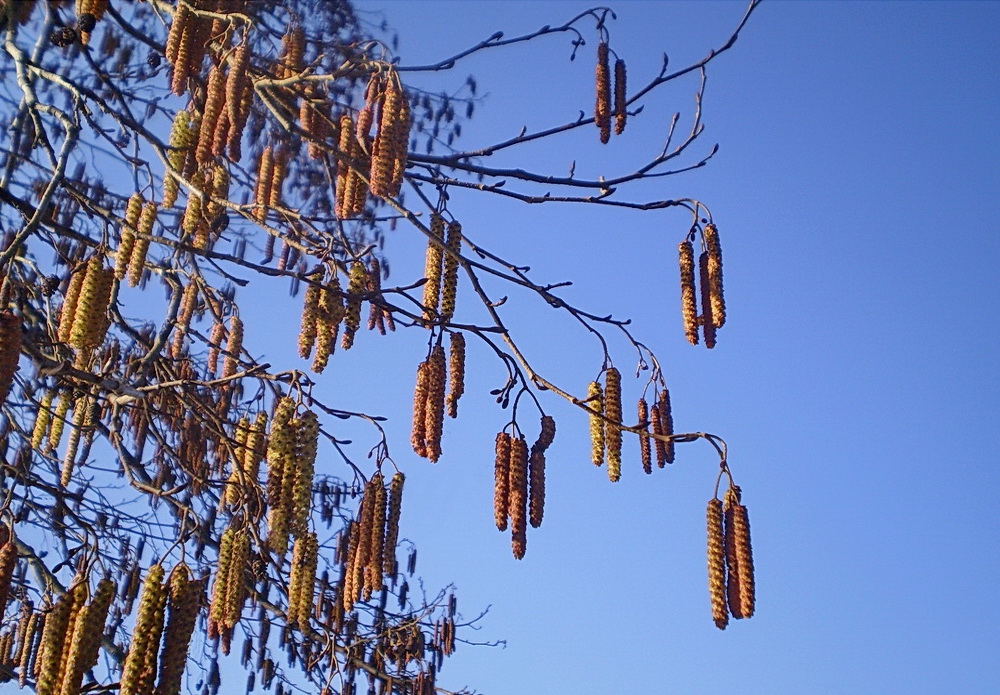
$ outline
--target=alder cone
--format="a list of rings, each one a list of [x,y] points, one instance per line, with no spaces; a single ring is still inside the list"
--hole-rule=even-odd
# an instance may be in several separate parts
[[[22,339],[22,329],[21,320],[11,312],[3,310],[0,314],[0,404],[5,402],[12,386],[20,354]]]

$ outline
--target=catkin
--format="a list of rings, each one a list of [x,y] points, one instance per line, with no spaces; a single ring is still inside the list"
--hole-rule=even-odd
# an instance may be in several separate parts
[[[706,348],[712,349],[716,344],[716,325],[713,313],[713,306],[710,288],[709,267],[709,257],[707,252],[702,252],[699,257],[699,280],[700,284],[702,313],[700,319]]]
[[[591,461],[596,466],[601,466],[605,459],[605,433],[604,420],[600,417],[604,411],[604,399],[603,390],[599,382],[594,381],[588,385],[587,402],[588,407],[591,411],[589,418],[589,427],[591,443]]]
[[[509,472],[509,487],[508,512],[510,519],[512,542],[512,551],[515,559],[523,559],[526,549],[526,539],[528,492],[527,468],[529,455],[527,444],[523,436],[511,440]]]
[[[190,641],[200,608],[202,588],[200,579],[191,580],[187,566],[182,563],[175,567],[170,576],[168,605],[169,614],[163,634],[163,646],[160,656],[160,670],[155,695],[179,695]]]
[[[271,181],[268,187],[268,199],[267,204],[270,209],[275,209],[282,206],[281,197],[282,185],[286,175],[289,158],[289,150],[283,147],[273,153],[273,168],[271,174]]]
[[[16,545],[14,537],[10,535],[0,548],[0,616],[4,612],[9,601],[11,584],[18,557]]]
[[[728,623],[728,617],[726,587],[723,518],[722,502],[715,497],[709,501],[707,508],[707,557],[709,590],[713,620],[719,629],[725,629]]]
[[[136,240],[136,231],[143,204],[142,196],[138,193],[133,193],[127,203],[122,228],[120,234],[120,242],[115,254],[115,277],[120,281],[126,277],[129,263]]]
[[[135,624],[132,633],[132,642],[124,662],[119,695],[142,695],[151,691],[156,671],[160,639],[163,628],[164,611],[167,597],[167,590],[164,584],[164,568],[158,563],[150,567],[143,582]]]
[[[269,511],[268,516],[268,546],[279,555],[283,555],[287,550],[290,508],[284,501],[291,500],[294,480],[296,433],[291,424],[296,407],[295,402],[287,397],[283,397],[276,403],[266,455],[268,467],[267,494]]]
[[[11,312],[3,310],[0,314],[0,404],[5,402],[13,383],[21,350],[22,338],[22,329],[21,320]]]
[[[429,363],[426,359],[418,365],[413,402],[413,415],[411,433],[411,445],[414,451],[419,456],[427,458],[426,420],[427,404]]]
[[[229,525],[220,536],[215,579],[213,585],[208,618],[214,629],[210,628],[210,632],[216,632],[224,626],[227,608],[227,600],[230,590],[228,585],[230,577],[230,568],[237,531]]]
[[[443,347],[435,344],[428,359],[427,382],[427,402],[425,415],[426,419],[425,430],[427,457],[432,463],[436,463],[441,455],[441,447],[446,391],[446,360]]]
[[[295,449],[293,469],[291,506],[289,512],[289,531],[296,536],[301,536],[307,531],[311,507],[312,488],[320,429],[317,415],[311,411],[306,411],[301,418],[292,421],[294,425]]]
[[[542,415],[540,421],[540,431],[539,436],[532,448],[537,448],[543,452],[547,450],[554,440],[556,432],[556,424],[554,418],[549,415]]]
[[[36,695],[55,695],[61,686],[60,669],[66,644],[66,638],[75,604],[77,593],[71,590],[62,596],[47,615],[38,651],[39,655],[35,661],[38,672],[36,686]]]
[[[249,108],[244,108],[248,91],[252,99],[253,88],[249,75],[249,68],[250,46],[249,41],[244,40],[235,49],[230,58],[230,65],[225,87],[225,101],[229,124],[229,134],[227,145],[232,143],[235,136],[237,144],[244,129],[249,112]],[[233,150],[228,146],[231,161],[238,161],[238,157],[232,158]]]
[[[73,271],[68,284],[65,297],[62,305],[57,333],[57,337],[60,342],[69,343],[80,296],[89,266],[88,264]]]
[[[165,209],[175,204],[179,190],[179,181],[173,174],[181,174],[185,171],[187,159],[194,158],[193,149],[197,142],[197,124],[186,110],[180,110],[174,117],[168,143],[169,147],[166,153],[167,169],[163,178],[164,187],[162,205]]]
[[[315,356],[311,367],[313,371],[320,373],[324,370],[335,347],[341,321],[343,320],[346,309],[338,278],[335,272],[329,282],[321,289],[317,306]]]
[[[274,152],[272,146],[267,146],[262,151],[258,166],[254,197],[254,219],[261,223],[265,220],[270,202],[271,196],[270,188],[273,182],[274,161]]]
[[[79,349],[94,349],[102,343],[110,325],[110,320],[107,315],[114,278],[114,269],[104,267],[102,256],[98,254],[92,257],[87,266],[86,275],[77,305],[69,341],[70,346]]]
[[[720,328],[726,323],[726,313],[723,289],[723,275],[721,247],[717,227],[710,223],[704,227],[702,235],[708,255],[707,264],[708,285],[712,317],[715,328]]]
[[[156,219],[157,207],[155,203],[150,202],[145,204],[141,213],[138,224],[137,237],[130,256],[127,274],[128,285],[133,288],[140,283],[144,272],[146,259],[151,239],[152,229]]]
[[[75,623],[61,691],[63,695],[76,695],[80,690],[84,674],[97,663],[101,642],[110,605],[114,595],[115,584],[108,578],[102,578],[98,584],[91,602],[81,609]]]
[[[426,279],[423,291],[423,318],[429,322],[435,319],[439,314],[442,276],[443,251],[440,245],[444,236],[444,219],[436,213],[432,215],[430,227],[430,234],[425,255],[425,268],[424,275]]]
[[[298,350],[300,358],[307,359],[311,356],[317,335],[317,327],[318,307],[321,289],[317,284],[309,283],[305,288],[298,341]]]
[[[499,531],[504,531],[508,528],[509,512],[509,477],[512,441],[510,435],[505,432],[499,432],[496,438],[494,505],[495,523]]]
[[[387,516],[387,497],[383,477],[380,472],[373,476],[372,524],[369,545],[368,562],[365,569],[365,595],[380,591],[383,587],[383,578],[382,573],[385,548],[385,531]]]
[[[230,319],[225,355],[222,373],[222,378],[228,378],[236,374],[242,349],[243,337],[243,325],[238,316],[233,315]]]
[[[213,65],[210,69],[208,74],[205,101],[201,120],[195,157],[198,164],[202,165],[212,161],[214,138],[221,115],[226,112],[226,78],[220,65]]]
[[[51,426],[52,416],[52,404],[55,394],[53,390],[47,390],[43,396],[38,409],[32,431],[31,442],[31,447],[33,450],[40,451]]]
[[[674,426],[670,396],[667,388],[662,388],[659,393],[658,400],[659,408],[658,412],[661,430],[661,434],[667,437],[671,437],[674,433]],[[675,445],[672,439],[665,443],[664,455],[664,459],[666,463],[672,464],[675,459]],[[660,467],[664,467],[661,462]]]
[[[735,619],[752,617],[755,609],[755,584],[749,521],[746,507],[741,504],[739,487],[733,486],[727,492],[724,498],[725,547],[727,567],[727,593],[729,609]]]
[[[391,576],[395,570],[395,551],[398,539],[401,508],[401,500],[405,478],[403,473],[397,471],[391,479],[387,504],[386,532],[383,545],[382,570],[385,576]]]
[[[346,350],[352,347],[356,333],[360,327],[362,298],[367,286],[367,271],[363,262],[357,260],[352,264],[349,274],[343,320],[344,330],[342,337],[341,347]]]
[[[449,337],[448,377],[449,389],[447,397],[447,412],[449,417],[456,418],[458,414],[458,401],[464,393],[465,361],[465,341],[464,334],[457,332],[452,332]]]
[[[296,627],[303,632],[307,632],[312,614],[312,607],[315,590],[316,573],[318,558],[318,540],[315,533],[310,532],[297,539],[294,544],[289,582],[289,591],[287,621],[290,626]]]
[[[611,94],[609,56],[608,45],[602,41],[598,45],[596,71],[596,98],[594,118],[600,134],[600,141],[605,144],[609,141],[611,130]]]
[[[218,362],[221,347],[226,334],[225,325],[221,322],[217,321],[213,325],[210,331],[207,348],[206,368],[208,375],[215,376],[218,370]]]
[[[228,632],[238,623],[246,595],[246,583],[245,576],[249,560],[250,546],[250,539],[249,534],[245,528],[235,532],[232,542],[232,547],[228,564],[227,576],[224,584],[225,596],[221,619],[218,624]]]
[[[615,367],[611,367],[606,371],[604,395],[604,412],[607,419],[605,423],[605,441],[607,457],[607,472],[610,482],[619,482],[621,471],[622,437],[621,424],[622,420],[621,379],[619,371]]]
[[[681,298],[681,307],[683,326],[688,342],[696,346],[699,342],[698,325],[698,319],[695,290],[693,247],[691,241],[687,239],[679,244],[679,255]]]
[[[48,441],[48,449],[53,450],[57,449],[61,440],[62,433],[67,420],[70,407],[73,400],[73,396],[70,390],[61,391],[53,417],[53,421],[49,432]]]
[[[544,511],[545,489],[545,455],[542,449],[533,446],[529,459],[529,523],[534,528],[541,527]]]
[[[614,68],[614,108],[615,124],[614,131],[616,135],[622,134],[625,128],[627,117],[627,72],[625,62],[620,58],[616,60]]]
[[[639,435],[640,445],[640,456],[644,472],[647,474],[652,474],[652,449],[649,437],[644,434],[649,431],[649,411],[647,401],[643,398],[639,398],[637,405],[637,413],[638,421],[643,430]]]
[[[335,213],[338,218],[343,219],[347,217],[347,208],[350,202],[347,193],[348,185],[351,174],[351,167],[348,160],[352,152],[352,142],[355,138],[354,131],[355,127],[350,115],[346,113],[341,116],[339,123],[339,133],[338,150],[340,155],[338,159],[337,176],[335,183]]]
[[[462,228],[460,222],[452,221],[447,228],[446,244],[448,253],[444,254],[441,284],[441,306],[440,315],[442,321],[449,321],[454,315],[456,300],[459,262],[458,257],[461,250],[462,238]]]

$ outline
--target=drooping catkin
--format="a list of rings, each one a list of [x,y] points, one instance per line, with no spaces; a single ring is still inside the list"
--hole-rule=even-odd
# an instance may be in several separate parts
[[[526,549],[527,508],[528,500],[528,462],[529,454],[527,444],[523,436],[511,440],[509,472],[509,497],[508,512],[510,519],[513,555],[517,559],[523,559]]]
[[[603,390],[599,382],[594,381],[589,384],[586,403],[591,412],[589,419],[589,427],[591,443],[591,462],[596,466],[603,465],[605,458],[605,433],[604,420],[600,417],[604,412],[604,399]]]
[[[167,596],[167,587],[163,582],[165,573],[161,564],[157,563],[150,567],[143,582],[135,624],[132,633],[132,641],[124,663],[120,687],[120,695],[140,695],[151,692],[157,668],[158,656]]]
[[[554,418],[549,415],[543,415],[540,419],[540,431],[539,436],[533,447],[538,449],[544,452],[549,448],[554,440],[556,432],[556,424]]]
[[[209,622],[214,625],[216,629],[210,631],[217,632],[219,628],[223,627],[227,608],[227,599],[230,589],[228,585],[230,574],[230,568],[237,531],[232,526],[228,526],[223,532],[220,538],[216,567],[216,572],[213,584],[209,612]]]
[[[457,332],[452,332],[449,337],[448,377],[449,389],[447,397],[447,411],[449,417],[456,418],[458,414],[458,401],[464,393],[465,361],[465,341],[464,334]]]
[[[359,329],[361,324],[361,316],[362,298],[368,283],[367,269],[362,261],[355,261],[350,268],[343,319],[344,329],[341,344],[342,348],[346,350],[352,347],[356,333]]]
[[[1,311],[0,316],[0,404],[4,403],[11,389],[19,360],[22,343],[22,331],[21,319],[9,311]]]
[[[545,489],[545,453],[540,447],[533,447],[530,453],[528,478],[529,482],[529,523],[534,528],[540,527],[544,513]]]
[[[198,164],[202,165],[211,161],[213,156],[213,145],[215,141],[215,133],[221,116],[226,110],[226,79],[221,65],[212,65],[208,74],[205,101],[201,120],[195,157]]]
[[[290,626],[296,627],[303,632],[307,632],[311,620],[318,559],[318,540],[315,532],[310,532],[296,540],[293,549],[289,586],[288,609],[287,619]]]
[[[372,520],[371,534],[369,540],[368,562],[365,569],[365,595],[380,591],[383,586],[383,579],[382,575],[385,539],[385,529],[387,517],[387,497],[382,474],[377,472],[373,479]]]
[[[230,318],[229,328],[222,373],[222,378],[228,378],[236,374],[242,349],[243,339],[243,325],[238,316],[234,315]]]
[[[189,158],[193,161],[195,156],[193,150],[197,143],[197,123],[185,109],[177,112],[173,120],[166,153],[167,170],[164,174],[163,181],[164,186],[162,204],[164,208],[172,207],[176,202],[179,189],[179,181],[173,174],[183,174],[186,169],[186,162]]]
[[[301,358],[307,359],[311,356],[317,335],[317,326],[318,308],[321,289],[318,284],[308,283],[305,288],[298,341],[298,353]]]
[[[392,576],[395,571],[395,551],[398,540],[402,493],[405,480],[404,473],[396,472],[391,479],[387,504],[387,514],[382,565],[382,570],[385,576]]]
[[[80,690],[84,674],[97,663],[101,643],[104,633],[105,624],[115,588],[114,582],[108,578],[102,578],[98,583],[92,601],[82,609],[75,623],[70,650],[62,685],[62,695],[76,695]]]
[[[605,442],[607,458],[607,472],[610,482],[619,482],[621,471],[622,437],[621,425],[622,421],[621,383],[620,373],[615,367],[609,367],[605,376],[604,399],[604,413],[607,419],[604,423],[605,427]]]
[[[679,256],[681,299],[681,307],[683,327],[688,342],[696,346],[699,342],[698,325],[698,316],[695,291],[693,246],[690,240],[687,239],[679,244]]]
[[[56,336],[60,342],[69,343],[81,292],[87,274],[88,264],[74,270],[70,277],[60,314],[60,318]]]
[[[712,316],[715,327],[720,329],[726,322],[726,313],[723,289],[723,271],[721,246],[718,231],[716,225],[709,223],[703,229],[702,236],[705,243],[708,256],[707,266],[708,284]]]
[[[716,344],[716,327],[710,290],[709,267],[709,258],[707,252],[702,252],[699,257],[699,277],[702,313],[700,319],[706,348],[713,349]]]
[[[276,404],[266,453],[268,473],[267,484],[268,518],[268,547],[279,555],[283,555],[287,549],[290,517],[290,511],[284,500],[291,500],[294,477],[296,434],[291,422],[297,406],[291,398],[283,397]]]
[[[360,590],[357,569],[359,551],[361,543],[361,524],[355,519],[349,523],[347,560],[343,568],[344,582],[344,589],[341,597],[344,613],[351,611],[356,601]],[[364,500],[362,496],[362,506]]]
[[[311,508],[312,489],[320,430],[318,417],[314,412],[306,410],[300,418],[294,420],[295,451],[292,484],[292,494],[289,524],[289,531],[295,536],[300,536],[307,532]]]
[[[100,254],[95,254],[88,263],[86,275],[77,304],[69,340],[70,346],[79,349],[94,349],[102,343],[110,325],[108,310],[114,279],[114,269],[104,267],[103,258]]]
[[[273,168],[271,174],[271,181],[268,187],[268,200],[267,204],[270,209],[275,209],[282,206],[282,185],[287,173],[287,169],[290,153],[287,148],[281,147],[273,153]]]
[[[446,360],[444,350],[441,345],[435,345],[432,349],[428,359],[426,421],[425,430],[427,457],[433,464],[438,461],[442,453],[441,448],[446,392]]]
[[[48,449],[53,450],[57,449],[61,440],[62,433],[68,418],[69,409],[73,401],[72,390],[65,390],[60,393],[53,416],[53,420],[48,437]]]
[[[39,655],[36,661],[38,670],[36,689],[37,695],[55,695],[61,686],[60,669],[66,644],[66,639],[76,599],[76,592],[68,592],[59,598],[47,616],[41,640],[38,649]]]
[[[666,387],[660,390],[658,397],[658,401],[659,407],[658,412],[661,430],[661,434],[667,437],[671,437],[674,433],[674,425],[670,395],[669,391]],[[665,462],[670,464],[674,463],[675,457],[675,446],[674,441],[670,440],[665,443],[664,458]]]
[[[335,213],[338,218],[342,219],[346,218],[350,201],[348,194],[348,186],[351,176],[351,166],[348,158],[352,156],[353,149],[352,144],[355,139],[355,128],[353,120],[349,114],[343,113],[339,121],[339,130],[338,151],[341,156],[338,160],[337,167],[337,175],[335,183]]]
[[[443,251],[441,245],[444,240],[444,219],[436,213],[431,216],[430,233],[425,254],[425,265],[424,276],[426,280],[423,290],[423,319],[428,322],[433,321],[439,314],[443,265]]]
[[[229,59],[229,68],[225,88],[225,101],[229,124],[229,135],[227,144],[232,141],[235,133],[242,134],[250,110],[244,106],[248,90],[252,94],[252,85],[249,74],[250,43],[245,36],[243,41],[236,47]]]
[[[221,321],[217,321],[213,325],[210,331],[207,348],[206,368],[208,375],[213,377],[217,374],[220,351],[226,334],[225,326]]]
[[[755,609],[755,584],[749,521],[746,507],[741,504],[740,489],[734,485],[727,492],[724,498],[724,513],[727,572],[727,590],[728,604],[733,617],[738,619],[752,617]]]
[[[596,81],[596,98],[594,118],[600,134],[600,141],[605,144],[609,141],[611,130],[611,89],[608,45],[602,40],[597,46]]]
[[[338,334],[346,309],[338,277],[335,272],[331,278],[321,289],[318,301],[316,320],[316,350],[311,369],[319,374],[324,370],[335,347]]]
[[[140,283],[145,269],[146,259],[151,239],[152,229],[155,222],[158,208],[155,203],[149,202],[144,205],[139,219],[136,240],[130,256],[127,274],[128,285],[133,288]]]
[[[120,242],[115,254],[115,277],[120,281],[124,279],[127,273],[129,263],[136,240],[136,231],[143,204],[142,196],[138,193],[133,193],[127,203],[120,235]]]
[[[494,517],[498,530],[503,531],[507,529],[509,517],[509,477],[512,441],[511,436],[507,433],[502,431],[496,436],[495,455]]]
[[[9,601],[11,584],[18,557],[16,543],[12,534],[6,540],[0,547],[0,615],[5,610]]]
[[[182,563],[174,567],[170,575],[168,604],[169,614],[163,634],[163,646],[160,656],[160,666],[159,677],[154,695],[179,695],[190,642],[200,608],[202,591],[202,581],[197,579],[192,580],[187,566]]]
[[[709,591],[713,619],[718,629],[725,629],[728,623],[725,566],[725,552],[722,503],[718,498],[714,498],[709,501],[707,508],[707,558]]]
[[[443,270],[441,282],[441,305],[440,314],[442,321],[449,321],[454,316],[456,301],[459,261],[458,256],[461,250],[462,238],[462,228],[460,222],[453,221],[448,224],[447,230],[446,245],[448,253],[443,256]]]
[[[267,146],[262,151],[258,165],[254,196],[254,206],[253,217],[259,222],[263,222],[266,218],[271,198],[271,186],[273,181],[274,163],[274,152],[272,146]]]
[[[232,547],[229,560],[227,577],[224,586],[226,590],[220,626],[227,631],[231,631],[239,621],[246,595],[246,573],[249,561],[250,545],[250,537],[247,529],[243,528],[235,532],[232,541]]]
[[[53,403],[55,393],[53,390],[47,390],[43,395],[36,416],[32,431],[31,440],[31,448],[39,452],[51,427]]]
[[[652,474],[652,449],[649,437],[645,436],[645,432],[649,432],[649,409],[645,398],[639,398],[637,405],[637,413],[638,421],[644,431],[639,434],[641,463],[646,474]]]
[[[386,197],[392,195],[390,188],[393,169],[397,155],[396,148],[398,137],[396,132],[401,126],[402,107],[401,100],[405,98],[399,88],[398,79],[393,69],[385,80],[385,90],[379,115],[376,135],[372,148],[370,188],[373,196]],[[369,118],[371,113],[370,104],[361,113]],[[359,129],[362,128],[362,118],[359,114]],[[363,129],[361,137],[366,135],[367,128]]]
[[[625,128],[627,117],[627,72],[625,63],[623,59],[619,58],[615,61],[614,72],[614,107],[615,125],[614,130],[616,135],[622,134]]]
[[[428,379],[429,363],[425,359],[418,365],[413,402],[413,414],[411,432],[411,446],[417,455],[425,458],[428,456],[426,430],[427,397],[428,393]]]

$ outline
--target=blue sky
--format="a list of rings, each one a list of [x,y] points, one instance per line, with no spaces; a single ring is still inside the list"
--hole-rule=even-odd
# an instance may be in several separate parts
[[[469,640],[506,640],[506,648],[460,646],[443,670],[440,685],[498,695],[543,692],[988,693],[997,687],[1000,610],[992,595],[1000,565],[996,449],[998,319],[1000,56],[1000,3],[764,2],[733,49],[710,65],[699,154],[718,141],[721,151],[705,169],[636,186],[637,197],[694,197],[709,204],[723,238],[729,320],[714,351],[687,346],[680,327],[675,249],[690,219],[673,210],[643,213],[564,206],[526,206],[483,195],[454,194],[451,209],[472,239],[550,281],[574,280],[563,296],[590,311],[631,317],[636,335],[655,348],[665,365],[679,430],[717,432],[729,441],[731,465],[751,514],[757,570],[757,615],[719,632],[711,622],[705,578],[704,508],[713,487],[715,462],[705,443],[682,445],[675,466],[643,476],[635,440],[626,440],[625,471],[616,486],[589,463],[585,418],[554,398],[544,401],[560,427],[550,454],[545,524],[529,533],[527,558],[516,562],[491,517],[493,436],[508,419],[487,393],[504,382],[496,359],[473,345],[461,418],[446,424],[443,461],[433,466],[407,450],[410,387],[423,336],[358,337],[366,349],[338,355],[320,384],[346,408],[369,407],[389,417],[397,462],[407,474],[402,533],[416,542],[428,590],[453,580],[465,619],[490,608]],[[421,84],[455,89],[472,73],[486,97],[459,143],[468,148],[574,118],[593,104],[591,44],[571,63],[567,36],[478,56]],[[589,5],[578,2],[409,2],[371,0],[358,8],[381,12],[399,32],[401,65],[437,60],[502,30],[509,36],[564,21]],[[743,2],[614,2],[611,44],[627,61],[633,85],[656,73],[663,50],[680,67],[722,43],[743,14]],[[633,168],[658,149],[673,111],[688,125],[697,83],[689,80],[656,94],[623,135],[602,148],[590,131],[518,154],[523,164],[562,174],[575,159],[578,172],[609,175]],[[599,347],[584,335],[569,331],[545,304],[512,292],[506,316],[541,372],[582,393],[601,365]],[[424,244],[402,227],[387,239],[395,283],[420,276]],[[611,342],[624,374],[634,368],[627,344]],[[627,377],[625,402],[633,403],[639,387]],[[363,368],[367,387],[360,390],[349,375]]]

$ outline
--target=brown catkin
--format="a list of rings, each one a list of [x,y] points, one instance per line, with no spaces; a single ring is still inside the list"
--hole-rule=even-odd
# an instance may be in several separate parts
[[[359,588],[357,584],[357,574],[356,570],[361,536],[361,524],[357,521],[351,521],[349,525],[348,538],[348,547],[347,560],[343,568],[344,586],[342,597],[342,605],[345,612],[351,611],[357,599]]]
[[[652,434],[658,436],[663,434],[660,415],[659,402],[655,402],[649,411],[649,415]],[[666,443],[659,439],[654,439],[653,444],[658,468],[663,468],[666,463]]]
[[[709,269],[709,258],[707,252],[702,252],[699,257],[699,280],[700,284],[702,313],[700,319],[706,348],[713,349],[716,344],[716,325],[714,317],[710,288]]]
[[[366,595],[369,591],[378,593],[383,587],[383,579],[382,572],[386,538],[385,531],[387,516],[387,497],[383,477],[380,472],[373,476],[373,519],[369,547],[368,561],[365,572]]]
[[[719,629],[725,629],[728,623],[728,617],[726,588],[724,539],[722,502],[715,497],[709,501],[707,508],[707,557],[709,590],[713,620]]]
[[[596,99],[594,117],[595,123],[599,129],[601,142],[605,144],[610,140],[611,126],[610,120],[611,114],[611,92],[609,58],[608,45],[602,41],[598,45],[597,51],[596,76]]]
[[[22,342],[22,327],[20,318],[8,311],[1,311],[0,316],[0,404],[5,402],[12,386],[18,363]]]
[[[536,447],[532,447],[529,459],[529,523],[534,528],[541,527],[544,511],[545,489],[545,456],[544,451]]]
[[[164,568],[158,563],[150,567],[143,582],[135,624],[132,633],[132,641],[123,666],[120,689],[120,695],[138,695],[150,692],[155,674],[167,594],[164,582]]]
[[[499,531],[505,531],[508,525],[509,515],[509,477],[512,441],[510,435],[505,432],[499,432],[496,438],[496,444],[494,502],[494,509],[495,523]]]
[[[600,384],[595,381],[588,384],[587,405],[592,412],[589,417],[589,427],[591,443],[591,461],[596,466],[601,466],[605,459],[605,432],[604,421],[600,416],[604,411],[604,399],[603,390]]]
[[[404,473],[396,472],[391,479],[387,504],[387,513],[385,537],[383,545],[382,570],[385,576],[392,576],[395,570],[395,551],[398,540],[402,493],[405,480]]]
[[[267,146],[262,151],[259,162],[255,187],[253,217],[259,222],[263,222],[266,218],[271,196],[270,188],[273,181],[274,163],[274,152],[272,146]]]
[[[447,412],[449,417],[456,418],[458,414],[458,401],[464,393],[465,361],[465,341],[464,334],[457,332],[452,332],[449,337],[448,377],[449,387],[447,398]]]
[[[57,334],[58,341],[69,343],[80,296],[89,266],[85,265],[77,269],[71,274],[62,306]]]
[[[432,463],[436,463],[440,458],[446,393],[446,360],[443,347],[435,344],[428,359],[427,382],[427,402],[425,415],[426,421],[425,429],[427,457]]]
[[[224,360],[222,374],[222,378],[228,378],[233,376],[237,372],[243,341],[243,325],[238,316],[233,315],[230,319],[226,349],[226,354]]]
[[[610,482],[619,482],[621,471],[622,439],[621,425],[622,421],[621,378],[619,371],[615,367],[611,367],[606,371],[604,395],[604,413],[607,419],[605,423],[605,441],[607,457],[607,472]]]
[[[27,680],[38,654],[40,633],[44,630],[44,623],[45,617],[43,613],[33,612],[30,617],[26,628],[24,641],[18,663],[18,685],[22,690],[27,684]]]
[[[208,72],[205,102],[201,120],[196,153],[196,160],[199,165],[205,164],[211,161],[213,156],[213,146],[215,139],[215,134],[220,118],[226,111],[226,78],[220,65],[213,65]]]
[[[141,282],[145,266],[153,226],[155,222],[158,209],[156,203],[148,202],[144,206],[138,222],[137,237],[130,256],[127,274],[128,285],[133,288]]]
[[[543,452],[547,450],[554,440],[556,432],[556,424],[554,418],[549,415],[542,415],[540,421],[540,431],[539,436],[532,448],[537,448]]]
[[[512,551],[515,559],[523,559],[526,549],[527,503],[528,484],[527,473],[529,455],[526,440],[522,436],[511,440],[509,472],[509,497],[508,511],[510,519],[512,542]]]
[[[225,325],[221,322],[217,321],[213,325],[210,332],[208,342],[208,349],[206,361],[206,369],[209,376],[216,376],[218,369],[218,363],[220,351],[226,334]]]
[[[640,456],[644,472],[647,474],[652,474],[652,452],[651,441],[644,433],[649,431],[649,411],[647,401],[643,398],[639,398],[637,405],[637,413],[638,421],[644,432],[639,434],[640,446]]]
[[[614,105],[613,109],[615,118],[615,122],[614,131],[616,135],[622,134],[625,128],[627,117],[627,72],[625,62],[620,58],[616,60],[614,68]]]
[[[446,246],[448,253],[444,254],[441,287],[441,308],[440,313],[442,321],[447,321],[451,320],[455,312],[459,263],[458,256],[461,250],[462,238],[462,228],[460,222],[452,221],[447,228]]]
[[[283,147],[275,151],[273,157],[273,168],[271,174],[271,181],[268,187],[268,206],[271,210],[282,206],[281,197],[282,185],[285,178],[290,154],[288,149]]]
[[[18,557],[15,540],[12,535],[0,547],[0,616],[4,612],[9,601],[11,584]]]
[[[735,619],[752,617],[755,609],[755,584],[749,521],[746,507],[741,504],[739,487],[733,486],[727,492],[724,499],[724,512],[727,571],[727,592],[729,608]]]
[[[426,279],[423,291],[423,316],[426,322],[433,321],[439,314],[442,276],[443,252],[441,245],[444,235],[444,219],[435,213],[431,217],[430,231],[425,256],[425,266],[424,275]]]
[[[691,241],[687,239],[679,244],[679,256],[681,299],[681,307],[683,327],[688,342],[696,346],[699,342],[698,327],[698,317],[695,290],[693,247]]]
[[[723,289],[723,276],[721,247],[718,232],[716,225],[710,223],[704,227],[702,235],[708,256],[707,264],[708,286],[713,322],[716,328],[721,328],[726,322],[726,313]]]
[[[179,695],[190,641],[200,608],[202,591],[202,584],[200,580],[191,580],[188,568],[183,563],[176,566],[170,575],[168,604],[169,614],[163,634],[163,646],[160,656],[160,670],[155,695]]]
[[[429,363],[426,359],[418,365],[413,402],[413,415],[411,433],[411,446],[417,455],[426,458],[428,454],[427,449],[426,426]]]
[[[658,398],[659,408],[659,418],[661,425],[661,432],[664,436],[671,437],[674,433],[674,426],[670,396],[667,387],[660,390]],[[671,464],[675,461],[675,443],[671,440],[665,443],[665,462]]]

